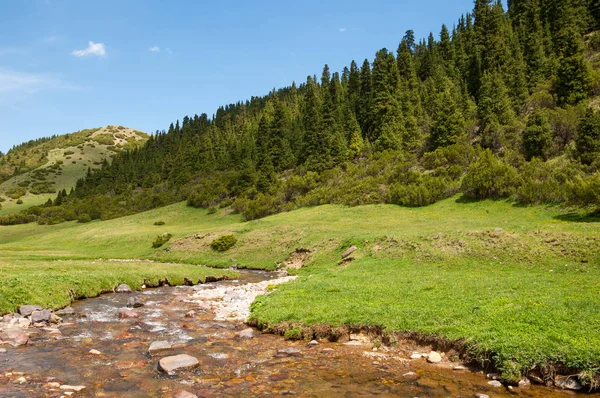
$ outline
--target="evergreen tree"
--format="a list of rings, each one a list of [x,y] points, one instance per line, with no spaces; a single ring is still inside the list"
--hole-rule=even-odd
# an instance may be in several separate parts
[[[547,159],[552,142],[551,126],[546,116],[540,111],[534,111],[529,117],[526,127],[523,133],[523,148],[525,157],[528,161],[535,157],[541,158],[545,160]]]
[[[591,77],[583,55],[583,47],[579,35],[574,30],[570,29],[566,34],[565,45],[560,58],[559,67],[557,73],[556,90],[557,100],[559,104],[577,104],[588,96],[591,86]]]
[[[600,112],[589,109],[581,121],[579,131],[575,139],[577,153],[581,162],[588,165],[597,160],[600,159]]]

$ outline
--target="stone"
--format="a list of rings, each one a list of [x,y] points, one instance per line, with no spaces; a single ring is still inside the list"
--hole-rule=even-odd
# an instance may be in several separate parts
[[[172,344],[170,342],[166,341],[155,341],[150,344],[150,346],[148,350],[150,354],[152,354],[163,351],[168,350],[172,348]]]
[[[92,355],[99,356],[103,354],[99,351],[95,349],[91,349],[88,353]]]
[[[493,381],[489,381],[488,384],[489,385],[493,387],[494,387],[498,388],[503,386],[502,383],[496,380],[491,380]]]
[[[241,339],[250,339],[254,338],[254,331],[252,328],[248,328],[241,331],[237,334],[237,337]]]
[[[480,393],[476,393],[475,396],[477,398],[490,398],[490,396],[486,394]]]
[[[3,354],[7,352],[8,351],[4,348],[0,348],[0,354]]]
[[[173,398],[198,398],[197,395],[191,393],[187,391],[181,390],[183,391],[179,391]]]
[[[413,372],[409,372],[404,374],[403,373],[403,378],[410,380],[414,380],[420,377],[419,376],[417,373]]]
[[[34,311],[37,311],[42,310],[42,307],[35,305],[24,305],[19,307],[19,314],[23,316],[27,316],[31,315]]]
[[[181,370],[192,369],[199,366],[199,362],[196,358],[186,354],[181,354],[179,355],[171,356],[160,359],[159,364],[159,368],[166,373],[170,373]]]
[[[319,345],[319,342],[316,340],[312,340],[306,345],[309,347],[315,346]]]
[[[286,347],[288,348],[281,349],[277,351],[278,356],[286,356],[301,357],[302,355],[299,349],[292,347]]]
[[[139,318],[139,313],[134,310],[124,308],[119,310],[119,318],[122,319]]]
[[[115,292],[120,293],[131,293],[132,291],[130,287],[126,284],[120,284],[115,290]]]
[[[328,348],[324,348],[320,351],[323,352],[334,352],[334,349],[332,348],[326,347]]]
[[[44,386],[48,388],[60,388],[60,383],[56,382],[49,382],[44,385]]]
[[[50,322],[53,323],[57,324],[62,322],[62,318],[57,315],[54,313],[52,313],[50,318]]]
[[[521,379],[518,383],[518,387],[521,388],[526,388],[530,387],[531,383],[529,379],[525,377],[526,378]]]
[[[467,369],[465,366],[461,365],[457,365],[453,367],[453,370],[458,371],[468,370]]]
[[[351,247],[347,249],[343,254],[342,252],[342,259],[346,258],[359,249],[355,246],[351,246]]]
[[[485,376],[489,379],[492,380],[497,380],[501,378],[501,377],[499,373],[489,373]]]
[[[353,341],[349,341],[342,344],[345,346],[364,346],[368,344],[364,342],[356,340],[351,340]]]
[[[17,384],[24,384],[28,382],[28,380],[24,377],[23,376],[18,378],[12,383]]]
[[[582,389],[584,387],[577,381],[569,377],[565,377],[557,376],[554,381],[555,386],[559,388],[564,389],[578,391]]]
[[[132,297],[128,298],[127,303],[127,307],[134,308],[138,308],[144,306],[145,304],[142,299],[141,299],[137,296]]]
[[[196,312],[193,310],[191,310],[189,311],[185,314],[186,319],[187,318],[192,318],[196,316]]]
[[[3,329],[5,330],[0,334],[0,339],[16,347],[16,346],[25,345],[29,342],[29,338],[27,334],[19,327],[14,326]]]
[[[434,351],[432,351],[428,354],[427,358],[427,362],[432,363],[438,363],[442,361],[442,357],[441,356],[438,352]]]
[[[44,310],[37,310],[32,312],[31,315],[31,322],[33,323],[48,322],[51,320],[52,315],[52,311],[48,309]]]
[[[419,353],[413,353],[410,357],[410,359],[421,359],[422,357],[423,356]]]
[[[57,315],[72,315],[76,312],[75,311],[72,307],[68,306],[64,308],[57,311],[56,312]]]
[[[23,329],[27,329],[31,325],[31,321],[27,318],[12,318],[8,323],[9,326],[15,326],[19,327]]]
[[[69,385],[61,385],[59,388],[64,391],[70,391],[79,392],[85,389],[86,387],[81,385],[77,386]]]

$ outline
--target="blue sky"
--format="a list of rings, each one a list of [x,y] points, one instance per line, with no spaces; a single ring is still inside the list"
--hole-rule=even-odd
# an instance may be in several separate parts
[[[325,62],[336,72],[355,59],[360,64],[366,58],[372,59],[376,51],[383,47],[395,50],[406,29],[414,29],[417,38],[425,37],[432,30],[437,36],[443,22],[452,27],[461,14],[472,10],[473,0],[389,0],[223,1],[154,1],[129,0],[109,1],[25,0],[0,0],[0,151],[5,153],[14,145],[31,139],[111,124],[123,125],[150,133],[168,128],[169,123],[186,115],[205,113],[212,115],[218,106],[268,93],[270,89],[304,81],[307,75],[320,74]]]

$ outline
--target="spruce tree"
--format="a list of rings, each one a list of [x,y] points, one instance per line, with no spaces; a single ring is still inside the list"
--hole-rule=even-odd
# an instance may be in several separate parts
[[[523,148],[525,156],[528,161],[535,157],[545,160],[547,159],[552,142],[551,126],[546,116],[541,111],[537,110],[530,115],[525,129],[523,132]]]
[[[575,140],[576,146],[577,154],[582,163],[589,165],[600,158],[600,111],[595,111],[589,108],[581,121],[579,130]]]
[[[563,48],[559,63],[559,67],[557,72],[556,89],[557,101],[560,105],[569,104],[574,105],[587,98],[591,88],[591,76],[584,58],[583,49],[579,35],[575,30],[571,29],[564,33],[565,37],[565,47]]]

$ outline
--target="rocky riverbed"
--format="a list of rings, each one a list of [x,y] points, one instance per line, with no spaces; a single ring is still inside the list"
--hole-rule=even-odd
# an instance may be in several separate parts
[[[59,313],[32,307],[22,308],[22,313],[4,317],[0,323],[0,397],[169,397],[274,396],[293,395],[314,397],[333,396],[385,396],[434,397],[441,396],[486,397],[520,396],[531,397],[564,397],[574,393],[523,384],[510,390],[483,374],[472,372],[443,353],[432,352],[430,347],[382,347],[364,335],[352,335],[342,343],[323,341],[287,341],[280,337],[262,333],[245,325],[250,305],[257,295],[265,294],[268,286],[286,282],[294,278],[285,275],[242,271],[239,280],[219,282],[191,287],[165,287],[143,291],[116,293],[78,302]]]

